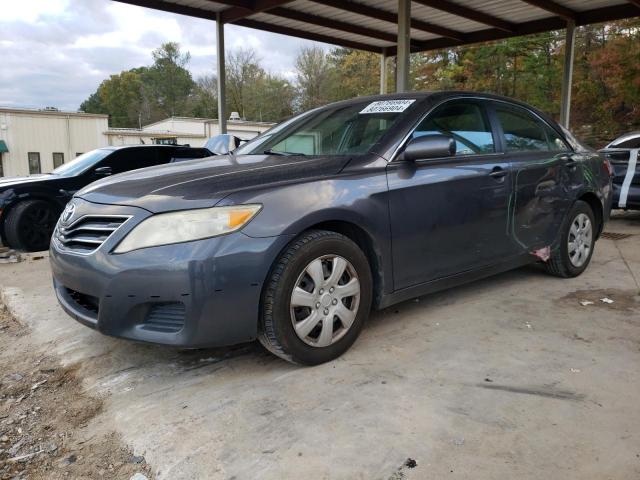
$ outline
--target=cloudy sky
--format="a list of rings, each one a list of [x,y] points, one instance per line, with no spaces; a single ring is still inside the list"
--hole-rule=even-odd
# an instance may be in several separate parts
[[[63,109],[75,110],[96,89],[100,82],[111,74],[151,63],[151,51],[167,41],[176,41],[193,56],[189,67],[195,78],[215,71],[215,26],[214,22],[140,8],[108,0],[1,0],[2,10],[0,17],[0,106],[33,107],[54,106]],[[264,68],[271,72],[292,76],[294,59],[299,48],[312,42],[230,25],[226,27],[226,48],[250,47],[256,50]]]

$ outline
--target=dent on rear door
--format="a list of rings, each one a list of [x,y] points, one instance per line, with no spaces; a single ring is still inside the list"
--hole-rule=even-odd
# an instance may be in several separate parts
[[[510,226],[512,238],[519,248],[525,250],[532,250],[552,245],[556,237],[569,202],[568,182],[563,177],[563,154],[559,152],[537,152],[528,154],[522,154],[512,157],[514,187],[509,206]]]

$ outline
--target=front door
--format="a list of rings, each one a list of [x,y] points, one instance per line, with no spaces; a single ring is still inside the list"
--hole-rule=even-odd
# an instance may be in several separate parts
[[[422,121],[411,135],[416,136],[438,133],[451,136],[456,140],[457,156],[413,162],[397,160],[388,164],[388,178],[394,272],[394,286],[397,290],[495,263],[512,253],[508,237],[508,202],[511,191],[511,176],[508,162],[496,147],[497,133],[493,130],[483,103],[472,99],[461,99],[447,102],[436,109]]]

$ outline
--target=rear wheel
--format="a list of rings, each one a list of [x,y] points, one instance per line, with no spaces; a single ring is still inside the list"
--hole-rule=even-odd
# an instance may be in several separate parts
[[[51,237],[57,220],[58,214],[57,210],[48,202],[41,200],[28,200],[20,203],[10,210],[5,221],[5,235],[8,245],[13,248],[28,251],[39,251],[48,249]]]
[[[317,230],[304,233],[290,245],[277,261],[272,270],[263,294],[259,340],[269,351],[291,362],[309,365],[319,364],[335,359],[347,350],[356,339],[370,310],[372,293],[372,284],[370,268],[366,257],[356,244],[346,237],[337,233]]]
[[[593,211],[588,203],[578,200],[572,208],[562,229],[559,245],[555,249],[546,265],[549,272],[554,275],[565,278],[575,277],[581,274],[589,264],[594,250],[596,234],[596,223]]]

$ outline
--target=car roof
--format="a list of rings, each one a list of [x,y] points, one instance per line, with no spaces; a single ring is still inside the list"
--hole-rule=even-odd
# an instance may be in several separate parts
[[[605,148],[611,147],[612,145],[620,143],[640,137],[640,131],[633,131],[635,132],[630,132],[622,135],[618,137],[609,143]]]
[[[449,98],[460,97],[469,97],[493,100],[502,101],[521,106],[534,111],[546,117],[548,117],[531,105],[516,99],[500,95],[490,93],[473,91],[453,90],[443,90],[439,91],[425,91],[384,94],[357,97],[341,101],[331,103],[321,107],[320,108],[338,105],[348,105],[357,103],[400,99],[409,99],[424,100],[430,97],[437,97],[442,100]]]
[[[101,147],[102,150],[116,151],[121,150],[133,148],[174,148],[172,149],[184,147],[181,145],[159,145],[155,144],[145,145],[141,144],[139,145],[123,145],[113,146]]]

